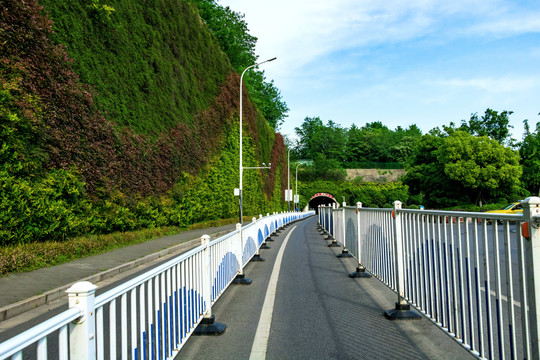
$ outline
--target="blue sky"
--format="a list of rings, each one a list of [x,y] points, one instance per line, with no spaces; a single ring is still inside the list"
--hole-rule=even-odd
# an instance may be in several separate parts
[[[540,117],[540,1],[472,0],[439,1],[435,0],[280,0],[268,1],[246,0],[219,0],[220,4],[244,14],[251,34],[258,38],[256,52],[260,60],[277,56],[277,60],[261,66],[269,80],[274,80],[290,110],[280,131],[293,138],[295,127],[300,126],[304,118],[318,116],[324,121],[331,120],[346,128],[354,123],[361,126],[368,122],[380,121],[391,129],[417,124],[424,133],[435,127],[470,118],[471,113],[483,114],[486,109],[515,111],[510,117],[513,137],[521,141],[523,130],[522,120],[529,119],[532,129]]]

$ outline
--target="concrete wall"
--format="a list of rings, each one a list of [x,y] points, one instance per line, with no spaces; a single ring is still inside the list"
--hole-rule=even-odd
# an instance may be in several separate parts
[[[398,180],[400,176],[404,175],[406,172],[402,169],[347,169],[347,179],[352,180],[359,176],[366,182],[393,182]]]

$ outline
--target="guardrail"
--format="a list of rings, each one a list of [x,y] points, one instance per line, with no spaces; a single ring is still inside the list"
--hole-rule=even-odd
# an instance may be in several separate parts
[[[358,262],[357,270],[350,277],[376,277],[397,293],[396,307],[385,312],[388,319],[421,318],[417,311],[411,310],[411,305],[443,330],[476,357],[483,358],[539,359],[540,287],[540,198],[534,197],[522,201],[524,213],[514,215],[401,209],[400,201],[395,201],[393,209],[378,209],[362,208],[361,202],[355,207],[345,206],[341,208],[319,207],[319,222]]]
[[[0,344],[0,359],[18,359],[29,358],[46,359],[50,357],[61,359],[166,359],[176,355],[200,324],[208,324],[209,331],[224,331],[224,324],[215,323],[211,310],[212,306],[235,279],[244,280],[243,267],[258,253],[260,248],[268,237],[287,224],[314,214],[314,212],[292,212],[269,215],[255,219],[249,225],[242,227],[238,223],[236,231],[211,241],[208,235],[201,237],[201,245],[123,284],[95,297],[96,286],[88,282],[75,283],[68,291],[70,309],[21,334]]]

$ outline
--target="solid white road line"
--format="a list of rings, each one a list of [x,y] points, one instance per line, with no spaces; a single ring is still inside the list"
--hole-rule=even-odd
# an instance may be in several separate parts
[[[266,352],[269,338],[275,299],[278,280],[283,254],[290,236],[297,226],[294,226],[286,237],[277,255],[276,260],[271,275],[258,324],[250,356],[250,360],[264,360],[266,357]]]

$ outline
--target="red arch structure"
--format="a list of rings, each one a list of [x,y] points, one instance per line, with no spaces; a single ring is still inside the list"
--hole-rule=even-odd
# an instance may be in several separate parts
[[[338,202],[332,194],[326,193],[316,193],[316,194],[312,196],[308,202],[309,208],[317,210],[319,205],[330,205],[334,203],[339,204]]]

